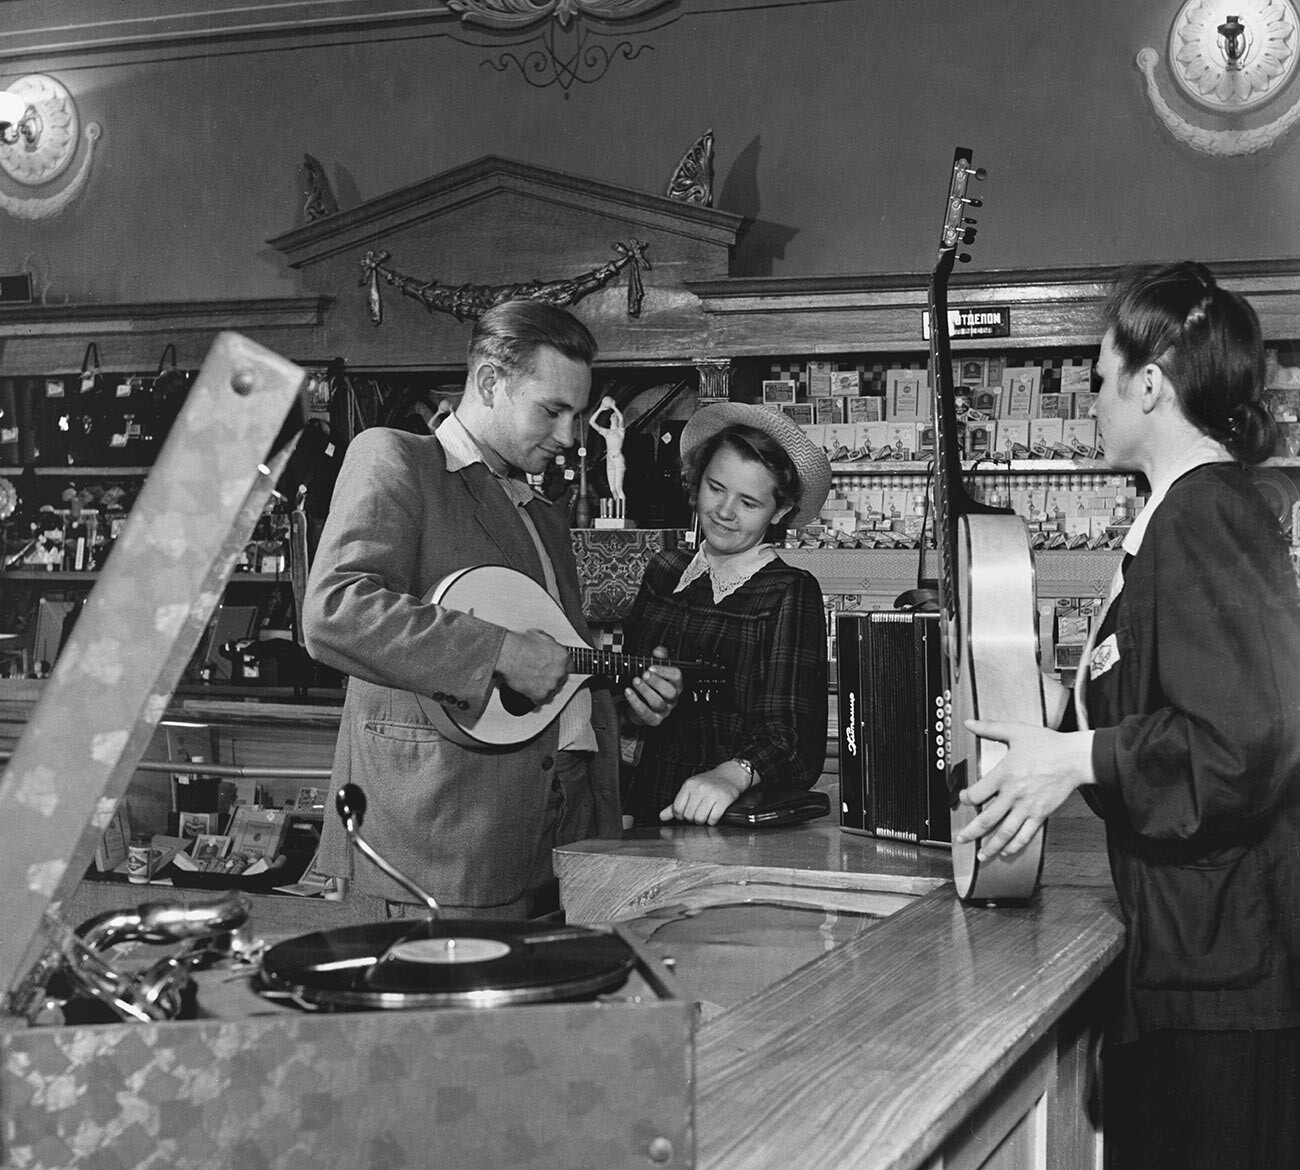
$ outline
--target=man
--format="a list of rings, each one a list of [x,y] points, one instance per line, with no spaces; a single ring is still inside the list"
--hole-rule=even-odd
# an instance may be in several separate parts
[[[470,342],[465,390],[457,410],[430,436],[374,427],[359,434],[348,448],[308,581],[302,620],[311,656],[350,675],[335,756],[333,786],[355,782],[368,796],[364,835],[385,859],[435,897],[447,916],[524,918],[551,913],[558,905],[551,861],[552,846],[592,836],[618,836],[621,826],[617,779],[618,719],[609,693],[583,686],[538,736],[508,748],[467,747],[443,735],[424,709],[431,701],[472,722],[501,686],[539,704],[557,694],[569,674],[569,653],[551,637],[530,630],[526,612],[513,630],[424,600],[446,575],[475,566],[502,565],[524,572],[554,597],[580,635],[587,636],[569,530],[561,510],[530,489],[525,479],[575,442],[578,420],[588,401],[596,343],[584,325],[562,309],[533,301],[511,301],[491,309],[478,320]],[[366,862],[352,869],[342,825],[328,816],[320,861],[325,872],[353,877],[352,898],[375,898],[375,917],[402,913],[415,896]],[[682,674],[657,665],[623,691],[627,718],[652,727],[677,703]]]

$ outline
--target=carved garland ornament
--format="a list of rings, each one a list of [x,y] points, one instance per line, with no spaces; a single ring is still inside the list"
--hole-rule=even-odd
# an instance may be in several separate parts
[[[1189,101],[1224,117],[1241,114],[1260,107],[1277,98],[1295,74],[1298,65],[1297,44],[1300,34],[1296,10],[1290,0],[1233,0],[1231,15],[1209,0],[1187,0],[1175,19],[1170,32],[1170,71]],[[1173,109],[1160,91],[1156,76],[1159,53],[1146,46],[1137,54],[1136,62],[1145,77],[1147,95],[1157,116],[1178,140],[1200,152],[1219,157],[1243,156],[1269,148],[1300,120],[1300,99],[1272,122],[1247,129],[1215,130],[1193,123]]]
[[[361,284],[366,288],[368,314],[376,327],[383,319],[380,278],[404,295],[420,301],[428,311],[447,312],[460,321],[475,320],[490,308],[507,300],[522,299],[541,301],[558,306],[570,305],[605,285],[624,267],[629,267],[628,300],[628,317],[639,317],[644,291],[640,271],[652,267],[645,255],[646,245],[632,238],[625,243],[617,242],[612,245],[620,257],[577,277],[544,282],[536,280],[493,286],[466,283],[456,286],[444,285],[435,280],[421,280],[388,268],[389,253],[385,251],[368,251],[363,258]]]

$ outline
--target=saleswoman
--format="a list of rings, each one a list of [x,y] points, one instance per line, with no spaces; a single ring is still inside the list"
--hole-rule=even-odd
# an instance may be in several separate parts
[[[1109,465],[1146,474],[1152,497],[1124,540],[1125,569],[1086,651],[1072,707],[1050,704],[1064,716],[1058,731],[1010,723],[970,722],[975,734],[1008,743],[1007,755],[960,798],[983,809],[959,836],[980,842],[981,857],[1019,849],[1076,787],[1105,820],[1111,869],[1128,932],[1121,1024],[1105,1064],[1105,1128],[1110,1164],[1123,1170],[1265,1170],[1300,1164],[1300,598],[1277,519],[1253,484],[1248,467],[1274,450],[1275,424],[1260,399],[1265,357],[1256,313],[1197,263],[1135,269],[1119,283],[1105,310],[1095,414]]]
[[[782,561],[773,545],[787,532],[815,520],[829,492],[831,472],[824,452],[788,417],[759,406],[729,402],[700,408],[681,433],[685,482],[700,536],[698,551],[663,551],[650,562],[626,626],[628,651],[646,655],[662,644],[673,658],[707,662],[717,667],[717,680],[684,696],[675,713],[658,728],[636,728],[624,741],[624,809],[640,826],[674,819],[714,825],[739,794],[758,783],[794,789],[809,789],[821,774],[827,743],[827,674],[826,629],[822,595],[815,576]]]

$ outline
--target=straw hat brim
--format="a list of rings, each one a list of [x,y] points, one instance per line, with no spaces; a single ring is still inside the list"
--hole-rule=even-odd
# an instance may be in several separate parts
[[[785,523],[792,528],[802,527],[816,520],[829,493],[832,479],[830,464],[823,449],[809,438],[805,431],[785,414],[759,405],[734,402],[709,404],[697,410],[687,422],[680,440],[681,453],[685,457],[696,447],[724,428],[737,424],[750,426],[765,432],[781,445],[793,462],[803,490],[803,498],[798,510]]]

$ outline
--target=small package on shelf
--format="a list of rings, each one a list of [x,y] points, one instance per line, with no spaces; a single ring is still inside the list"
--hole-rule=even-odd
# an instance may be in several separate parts
[[[1091,384],[1093,364],[1091,359],[1083,359],[1077,362],[1069,363],[1062,366],[1060,372],[1060,389],[1062,393],[1073,395],[1082,393],[1086,394],[1091,392]]]
[[[885,398],[879,395],[861,395],[843,399],[845,412],[845,421],[855,424],[861,423],[880,422],[885,421]]]
[[[814,398],[812,402],[814,417],[814,423],[822,425],[848,421],[844,413],[844,403],[849,402],[855,402],[860,400],[851,400],[837,399],[826,396]]]
[[[831,394],[831,378],[833,370],[833,365],[830,361],[818,360],[810,360],[808,364],[808,393],[810,398],[817,399],[829,398]]]
[[[860,370],[842,370],[831,373],[831,395],[839,397],[857,396],[861,394],[861,386],[862,380]]]

